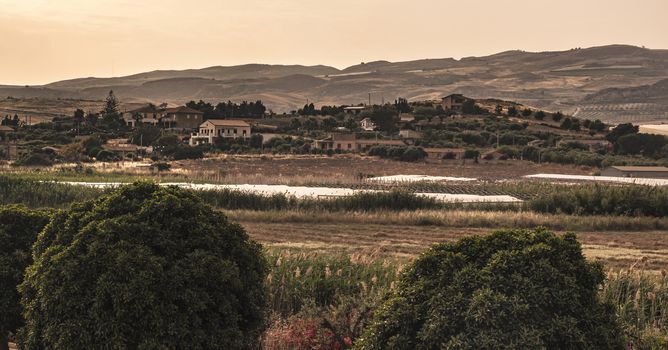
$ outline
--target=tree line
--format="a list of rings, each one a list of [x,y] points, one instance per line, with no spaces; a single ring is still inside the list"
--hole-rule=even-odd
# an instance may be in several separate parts
[[[198,102],[192,101],[186,103],[186,106],[204,113],[204,119],[221,119],[244,118],[262,118],[265,114],[267,110],[266,106],[260,100],[253,102],[242,101],[242,102],[238,104],[230,101],[224,102],[220,102],[214,106],[213,104],[200,100]]]

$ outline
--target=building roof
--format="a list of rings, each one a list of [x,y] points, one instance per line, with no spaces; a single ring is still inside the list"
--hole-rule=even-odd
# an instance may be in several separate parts
[[[139,146],[132,144],[105,144],[101,146],[104,149],[113,152],[136,152],[139,148]]]
[[[204,113],[186,106],[178,106],[180,107],[170,108],[165,110],[165,113],[170,114],[202,114]]]
[[[415,118],[413,114],[409,113],[400,113],[399,115],[400,121],[413,121]]]
[[[356,144],[369,145],[406,145],[403,141],[399,140],[381,140],[369,139],[365,140],[363,139],[360,139],[356,140]]]
[[[209,119],[202,124],[209,122],[215,126],[219,126],[238,127],[250,127],[250,124],[242,120],[238,120],[218,119]]]
[[[351,106],[347,107],[344,107],[344,110],[363,110],[367,107],[363,106]]]
[[[459,148],[423,148],[424,151],[428,153],[434,153],[451,152],[455,153],[456,152],[465,152],[465,149]]]
[[[613,166],[610,168],[613,168],[621,171],[636,172],[668,172],[668,167],[658,166]]]
[[[8,126],[2,125],[0,125],[0,132],[13,132],[14,130],[14,129]]]

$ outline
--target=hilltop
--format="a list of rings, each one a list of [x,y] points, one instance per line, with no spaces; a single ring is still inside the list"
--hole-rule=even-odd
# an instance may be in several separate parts
[[[326,66],[274,65],[253,64],[228,67],[219,66],[200,69],[155,71],[114,78],[86,78],[62,81],[40,86],[0,86],[0,95],[18,98],[66,99],[99,99],[112,89],[124,102],[184,103],[191,100],[221,101],[261,100],[277,113],[301,107],[307,99],[319,105],[354,104],[367,101],[370,92],[373,104],[403,96],[411,101],[437,99],[451,92],[462,93],[475,98],[497,98],[516,101],[532,107],[569,113],[583,113],[583,117],[593,117],[613,122],[617,122],[640,115],[642,120],[659,120],[668,118],[665,107],[659,102],[668,99],[666,89],[656,89],[649,99],[644,93],[622,93],[626,91],[643,91],[668,77],[668,50],[655,50],[623,45],[613,45],[591,48],[549,52],[508,51],[482,57],[427,59],[403,62],[378,61],[360,64],[343,69]]]

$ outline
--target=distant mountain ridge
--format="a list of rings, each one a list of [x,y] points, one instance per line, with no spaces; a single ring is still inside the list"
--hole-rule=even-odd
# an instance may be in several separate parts
[[[212,102],[262,99],[274,111],[280,112],[298,108],[308,100],[318,105],[335,104],[354,104],[367,101],[370,93],[373,104],[404,97],[413,100],[437,99],[450,93],[456,92],[479,98],[500,98],[550,110],[574,111],[598,103],[630,103],[629,99],[644,99],[643,94],[622,94],[613,89],[639,89],[643,86],[651,86],[668,78],[668,50],[655,50],[623,45],[611,45],[592,48],[545,52],[506,51],[483,57],[429,59],[401,62],[378,61],[355,65],[342,69],[321,65],[314,66],[250,64],[230,67],[217,66],[200,69],[176,70],[160,70],[113,78],[84,78],[60,81],[40,86],[0,86],[0,95],[27,98],[66,98],[101,99],[112,88],[120,99],[133,102],[178,103],[201,99]],[[657,89],[652,98],[656,102],[668,97],[666,90]]]

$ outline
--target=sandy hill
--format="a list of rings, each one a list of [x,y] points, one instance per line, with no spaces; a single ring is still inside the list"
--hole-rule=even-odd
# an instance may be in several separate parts
[[[253,64],[229,67],[218,66],[201,69],[156,71],[115,78],[85,78],[56,82],[42,86],[0,86],[0,96],[52,99],[65,98],[100,100],[111,88],[125,102],[181,103],[202,99],[213,102],[224,100],[251,100],[262,99],[276,112],[288,111],[301,106],[308,100],[318,104],[353,104],[367,101],[370,92],[373,104],[405,96],[410,100],[436,99],[447,94],[456,92],[479,98],[497,98],[516,101],[534,107],[573,113],[615,121],[621,118],[661,119],[665,110],[657,101],[666,96],[664,90],[652,88],[654,92],[641,92],[668,78],[668,50],[655,50],[623,45],[607,46],[551,52],[508,51],[482,57],[427,59],[403,62],[374,61],[349,67],[341,70],[326,66],[276,65]],[[624,104],[628,113],[621,117],[611,105]],[[634,104],[643,104],[638,117],[634,112]]]

